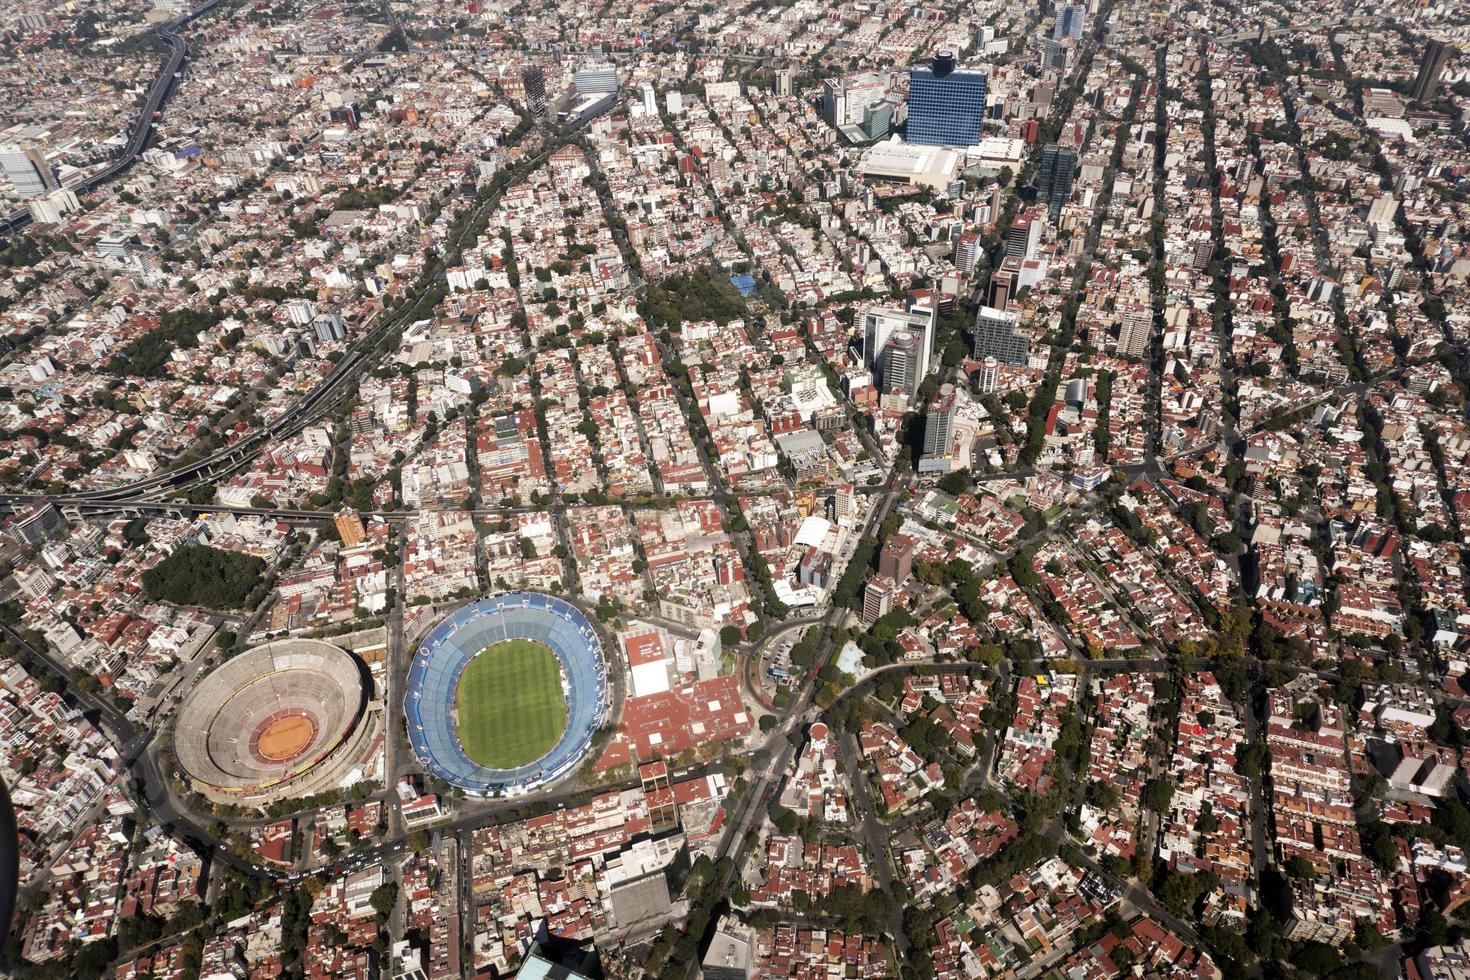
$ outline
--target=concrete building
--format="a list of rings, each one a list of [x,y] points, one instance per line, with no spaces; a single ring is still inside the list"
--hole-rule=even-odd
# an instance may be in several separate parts
[[[1470,939],[1462,939],[1454,945],[1437,946],[1427,949],[1414,958],[1420,980],[1470,980]]]
[[[820,107],[824,118],[838,130],[863,124],[865,110],[883,100],[891,88],[891,77],[888,73],[866,72],[824,80]]]
[[[879,576],[888,578],[896,585],[900,585],[908,579],[912,572],[913,558],[918,543],[915,539],[904,534],[894,534],[888,538],[880,552],[878,571]]]
[[[334,522],[343,546],[348,548],[355,547],[360,544],[366,539],[366,531],[360,515],[354,509],[348,508],[335,515]]]
[[[1436,39],[1430,39],[1426,44],[1419,71],[1410,92],[1411,99],[1419,103],[1433,98],[1446,65],[1457,52],[1452,46]]]
[[[870,147],[864,154],[858,166],[859,173],[866,179],[874,179],[914,185],[940,190],[948,187],[955,178],[963,162],[962,155],[954,150],[901,143],[896,137]]]
[[[978,389],[981,394],[988,394],[997,390],[999,385],[999,369],[1000,363],[996,357],[986,357],[981,361],[981,366],[976,375],[976,381]]]
[[[922,456],[918,468],[921,473],[936,472],[947,472],[954,466],[951,453],[954,431],[954,425],[958,412],[957,391],[951,386],[946,384],[926,415]]]
[[[105,234],[97,241],[96,246],[98,253],[104,257],[120,260],[124,260],[140,246],[137,236],[123,229],[115,229]]]
[[[971,230],[962,233],[954,238],[954,245],[953,260],[958,270],[967,274],[973,271],[980,253],[979,246],[980,237],[978,232]]]
[[[1013,257],[1024,261],[1034,257],[1039,247],[1042,227],[1038,216],[1032,209],[1016,217],[1007,234],[1005,253],[1006,257]]]
[[[1021,258],[1017,256],[1006,256],[998,267],[992,272],[987,288],[986,305],[1002,311],[1006,310],[1019,289],[1018,281],[1021,273]]]
[[[863,352],[865,366],[878,369],[880,380],[887,384],[882,371],[882,358],[887,347],[899,334],[915,334],[918,340],[915,368],[921,376],[926,374],[932,359],[935,328],[935,312],[931,307],[915,303],[905,310],[877,306],[869,307],[863,314],[864,347]]]
[[[894,597],[897,593],[897,587],[892,579],[880,574],[871,578],[865,586],[863,616],[865,623],[871,625],[891,610]]]
[[[1125,312],[1121,325],[1117,346],[1117,354],[1126,357],[1142,357],[1147,354],[1152,335],[1153,317],[1152,311],[1145,307],[1132,307]]]
[[[975,324],[974,358],[981,359],[989,357],[1011,366],[1022,366],[1026,364],[1030,351],[1030,337],[1020,329],[1017,314],[986,306],[978,311]]]
[[[878,377],[883,390],[912,399],[916,394],[922,377],[920,344],[913,333],[905,332],[895,335],[883,349],[877,362]]]
[[[1060,72],[1066,70],[1068,58],[1068,48],[1057,39],[1047,38],[1042,41],[1039,59],[1041,66],[1046,69]]]
[[[752,928],[731,916],[726,916],[719,923],[714,937],[701,963],[701,971],[705,980],[749,980],[754,974],[754,937]]]
[[[548,106],[544,71],[539,65],[526,66],[522,73],[522,80],[527,108],[534,117],[542,117],[546,114]]]
[[[1078,41],[1082,39],[1085,28],[1086,7],[1078,5],[1068,5],[1061,8],[1058,12],[1052,38],[1059,40],[1067,39]]]
[[[1377,225],[1388,226],[1392,225],[1398,206],[1398,200],[1391,194],[1382,194],[1375,198],[1368,211],[1367,222],[1371,225]]]
[[[19,514],[13,525],[14,532],[24,542],[31,545],[39,545],[59,535],[65,528],[65,522],[59,510],[52,503],[37,503]]]

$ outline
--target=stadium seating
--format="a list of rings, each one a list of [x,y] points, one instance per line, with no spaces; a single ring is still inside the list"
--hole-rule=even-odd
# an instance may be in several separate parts
[[[409,671],[405,700],[409,739],[419,762],[427,772],[468,793],[481,796],[522,795],[570,773],[589,747],[593,736],[607,714],[608,698],[606,670],[596,629],[576,607],[551,595],[526,592],[502,592],[483,597],[456,611],[424,636]],[[546,645],[559,660],[568,694],[566,731],[554,747],[538,761],[512,770],[493,769],[476,764],[466,756],[456,734],[453,710],[460,677],[470,660],[486,647],[512,639],[532,640]]]

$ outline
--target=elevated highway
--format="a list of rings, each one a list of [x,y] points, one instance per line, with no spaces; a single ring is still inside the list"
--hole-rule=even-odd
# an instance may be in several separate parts
[[[189,47],[180,31],[192,21],[206,14],[224,0],[207,0],[185,14],[158,25],[153,32],[169,46],[170,54],[149,89],[142,106],[133,123],[131,136],[123,154],[108,167],[71,188],[79,195],[90,192],[128,171],[146,148],[158,119],[173,93],[189,55]],[[28,225],[31,219],[28,208],[19,208],[0,218],[0,235],[13,234]]]

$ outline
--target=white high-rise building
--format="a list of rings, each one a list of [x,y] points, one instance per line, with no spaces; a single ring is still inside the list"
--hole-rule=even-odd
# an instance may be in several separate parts
[[[289,302],[286,306],[286,313],[293,324],[303,326],[310,324],[316,313],[315,306],[310,300],[296,299]]]
[[[935,312],[931,305],[914,303],[907,309],[873,306],[863,312],[863,355],[865,365],[878,370],[884,389],[893,390],[896,386],[891,383],[896,375],[903,374],[903,383],[898,386],[913,394],[927,375],[932,361],[935,329]],[[904,348],[892,361],[885,354],[900,336],[905,337]]]
[[[574,84],[578,95],[614,93],[618,91],[619,84],[615,66],[609,63],[596,63],[574,72]]]
[[[1152,311],[1145,307],[1134,307],[1127,310],[1124,315],[1116,348],[1116,353],[1121,356],[1130,357],[1141,357],[1146,354],[1152,337],[1153,319]]]
[[[821,107],[824,118],[837,128],[862,125],[865,111],[883,100],[890,88],[892,80],[888,73],[865,72],[827,80],[823,84]]]
[[[60,222],[63,213],[56,203],[47,198],[36,198],[28,202],[28,207],[32,221],[37,224],[50,224]]]
[[[983,359],[977,378],[979,391],[983,394],[988,394],[998,390],[1000,361],[991,355]]]
[[[973,354],[978,359],[993,358],[1008,365],[1019,366],[1026,365],[1030,350],[1030,338],[1028,333],[1019,326],[1019,317],[1017,313],[986,306],[981,306],[977,313],[974,329],[974,341]]]
[[[644,114],[652,116],[657,114],[656,94],[653,85],[651,81],[644,81],[640,87],[643,110]]]
[[[24,148],[16,144],[0,145],[0,167],[14,186],[21,201],[42,196],[60,187],[60,183],[42,151],[34,147]]]
[[[139,245],[137,236],[127,231],[119,229],[114,229],[101,236],[97,241],[96,246],[99,253],[105,257],[120,260],[126,259]]]

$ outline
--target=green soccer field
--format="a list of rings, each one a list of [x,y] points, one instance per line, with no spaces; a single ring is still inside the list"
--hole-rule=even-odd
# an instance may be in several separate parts
[[[467,756],[477,764],[498,769],[511,769],[533,762],[549,751],[563,734],[567,719],[559,673],[559,662],[548,647],[530,640],[511,640],[488,647],[473,658],[462,673],[455,698],[459,740]]]

